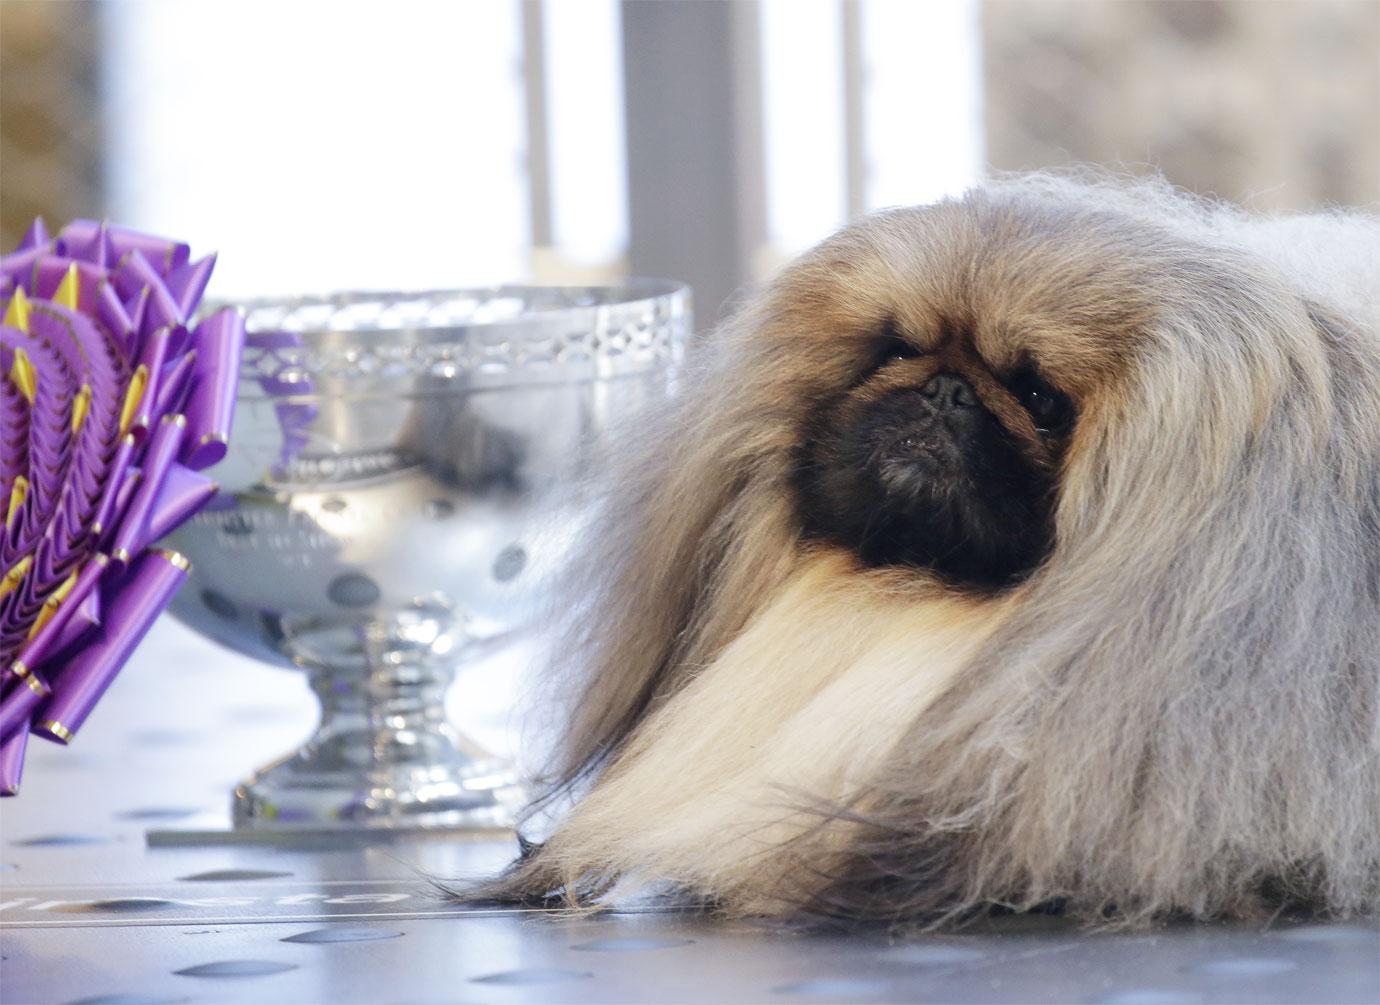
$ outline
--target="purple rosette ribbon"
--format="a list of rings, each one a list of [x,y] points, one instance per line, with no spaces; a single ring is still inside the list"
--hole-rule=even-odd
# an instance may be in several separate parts
[[[154,544],[214,496],[216,484],[200,471],[224,457],[233,415],[244,335],[243,319],[231,308],[194,320],[215,263],[214,255],[194,260],[184,243],[87,220],[73,221],[53,238],[38,219],[13,253],[0,257],[0,296],[4,303],[0,335],[0,796],[17,793],[29,733],[68,743],[187,574],[184,557]]]

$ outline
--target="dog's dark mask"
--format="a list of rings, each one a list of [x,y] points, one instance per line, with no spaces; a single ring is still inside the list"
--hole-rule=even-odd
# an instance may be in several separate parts
[[[957,372],[937,372],[915,386],[891,388],[862,397],[846,395],[817,413],[806,431],[796,472],[804,533],[849,547],[868,565],[907,565],[927,568],[951,584],[993,590],[1019,582],[1041,562],[1053,545],[1052,511],[1055,495],[1055,466],[1029,458],[976,393],[969,381]],[[1072,417],[1065,398],[1024,372],[1008,382],[1007,390],[1025,407],[1042,436],[1062,437]]]

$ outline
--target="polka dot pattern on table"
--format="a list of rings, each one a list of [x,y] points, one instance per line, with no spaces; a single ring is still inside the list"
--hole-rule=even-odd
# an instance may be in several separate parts
[[[324,944],[383,940],[401,937],[405,933],[374,928],[360,928],[330,927],[307,931],[283,938],[279,940],[286,943],[305,944]]]
[[[200,809],[187,807],[143,807],[117,813],[117,819],[136,821],[153,821],[183,819],[204,812]]]
[[[53,910],[65,913],[115,913],[130,914],[170,908],[176,909],[179,905],[172,901],[154,897],[122,897],[80,902],[56,906]]]
[[[45,847],[84,846],[110,843],[111,838],[103,836],[86,834],[53,834],[37,836],[13,842],[16,846],[29,847]]]
[[[265,870],[243,869],[222,869],[209,871],[178,877],[178,881],[193,882],[211,882],[244,881],[292,877],[292,872]]]
[[[472,983],[479,983],[504,986],[514,986],[552,984],[592,978],[593,972],[551,968],[526,968],[499,972],[471,978]]]
[[[239,978],[265,976],[286,972],[297,968],[295,964],[261,960],[226,960],[193,966],[174,971],[175,975],[202,978]]]

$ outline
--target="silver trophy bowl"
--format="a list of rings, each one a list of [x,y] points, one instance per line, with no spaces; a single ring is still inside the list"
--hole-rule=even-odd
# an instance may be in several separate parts
[[[249,332],[229,453],[211,472],[221,487],[213,502],[171,539],[194,562],[191,577],[172,606],[178,618],[237,652],[304,670],[322,709],[317,731],[301,748],[260,769],[235,789],[231,807],[238,832],[510,826],[521,797],[511,764],[483,753],[447,720],[443,698],[460,664],[530,629],[549,573],[558,567],[582,520],[575,486],[588,483],[622,416],[667,396],[691,326],[688,289],[675,283],[635,279],[618,288],[517,287],[417,294],[362,294],[242,303]]]

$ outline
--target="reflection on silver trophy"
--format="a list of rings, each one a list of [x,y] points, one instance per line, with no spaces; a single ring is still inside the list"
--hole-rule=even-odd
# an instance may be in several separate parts
[[[233,793],[234,826],[247,830],[508,825],[521,798],[511,766],[482,753],[446,720],[443,698],[459,662],[523,629],[538,607],[540,588],[581,519],[568,488],[590,475],[620,417],[667,394],[690,327],[689,291],[673,283],[635,279],[620,288],[513,288],[400,295],[360,295],[243,304],[249,335],[230,453],[212,472],[222,489],[211,505],[173,538],[195,566],[173,609],[187,624],[243,653],[304,668],[322,707],[320,727],[303,747],[245,780]]]

